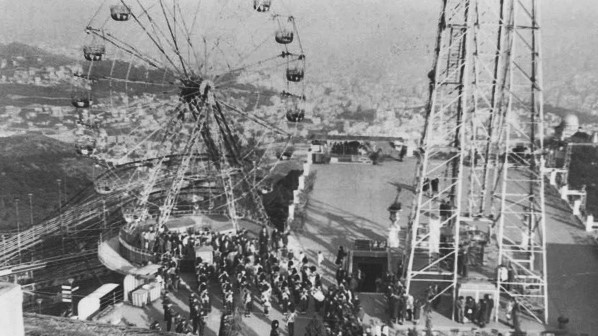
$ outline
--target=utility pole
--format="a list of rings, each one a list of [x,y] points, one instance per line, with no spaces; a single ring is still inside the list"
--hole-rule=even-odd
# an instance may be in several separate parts
[[[20,229],[19,202],[20,201],[19,198],[16,198],[15,201],[16,218],[17,230],[17,243],[18,247],[19,263],[21,260],[21,244]]]
[[[32,201],[32,193],[29,193],[28,195],[29,199],[30,213],[30,226],[33,226],[33,218]]]
[[[61,231],[64,231],[64,225],[62,216],[62,212],[61,205],[62,207],[61,196],[62,198],[61,191],[61,179],[57,179],[58,189],[59,216],[60,222]]]

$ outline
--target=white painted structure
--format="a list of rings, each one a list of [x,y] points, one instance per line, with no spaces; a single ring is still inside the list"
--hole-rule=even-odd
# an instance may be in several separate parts
[[[24,327],[22,307],[23,297],[23,293],[20,286],[16,284],[6,283],[2,282],[0,285],[0,335],[20,336],[24,336]]]

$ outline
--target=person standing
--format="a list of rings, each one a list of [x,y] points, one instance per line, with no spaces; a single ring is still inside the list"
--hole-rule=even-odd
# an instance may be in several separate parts
[[[321,267],[322,263],[323,263],[324,259],[323,253],[320,251],[318,251],[317,258],[317,266],[320,267]]]
[[[336,265],[341,266],[343,262],[345,257],[346,257],[346,253],[343,246],[340,246],[338,250],[337,255],[335,262]]]
[[[486,317],[485,319],[487,323],[490,323],[492,320],[494,305],[494,301],[490,295],[488,294],[484,295],[484,296],[486,303]]]
[[[269,314],[269,310],[271,307],[271,303],[269,298],[267,294],[266,296],[266,293],[262,293],[261,299],[263,304],[264,314],[267,316]]]
[[[166,323],[166,331],[171,331],[174,317],[175,313],[173,309],[172,308],[172,304],[169,303],[164,313],[164,319]]]
[[[455,314],[457,322],[462,324],[464,323],[464,319],[465,305],[464,298],[463,296],[459,296],[455,306],[456,310],[456,314]]]
[[[293,307],[287,317],[287,324],[288,332],[288,336],[294,336],[294,327],[296,316],[296,312],[294,308]]]
[[[520,307],[519,303],[514,297],[513,300],[513,304],[512,315],[513,327],[516,332],[521,332],[519,317]]]
[[[487,308],[485,299],[480,299],[478,304],[477,319],[478,325],[482,328],[484,328],[486,323],[486,317],[487,313],[486,306]]]
[[[271,327],[270,336],[280,336],[280,334],[278,329],[279,325],[279,321],[278,320],[274,320],[273,322],[272,320]]]
[[[403,324],[405,319],[406,303],[405,297],[404,295],[400,295],[399,297],[398,295],[398,303],[397,320],[400,325],[402,325]]]
[[[399,321],[397,321],[397,320],[399,308],[399,298],[396,292],[393,290],[388,297],[388,312],[389,310],[390,321],[394,323]]]
[[[199,305],[200,304],[195,304],[191,312],[191,318],[193,329],[193,335],[197,334],[198,331],[200,326],[200,322],[202,318],[202,310]]]
[[[414,299],[412,295],[405,292],[405,304],[406,320],[408,321],[412,321],[413,317],[414,303]]]
[[[421,314],[422,302],[419,298],[415,300],[413,314],[413,324],[416,325],[418,324]]]
[[[512,299],[508,301],[505,311],[507,323],[510,326],[512,326],[512,321],[514,305],[514,300]]]
[[[432,194],[433,197],[437,195],[438,195],[439,189],[439,178],[435,178],[430,181],[430,182]]]
[[[204,315],[201,313],[200,312],[200,317],[198,327],[198,336],[204,336],[206,322],[205,321]]]
[[[339,266],[338,270],[337,270],[335,278],[336,278],[337,284],[339,287],[341,283],[342,284],[346,276],[346,273],[342,266]]]
[[[250,291],[246,289],[245,291],[244,289],[244,295],[243,300],[245,308],[245,317],[250,317],[252,309],[253,304],[252,301],[252,296]]]

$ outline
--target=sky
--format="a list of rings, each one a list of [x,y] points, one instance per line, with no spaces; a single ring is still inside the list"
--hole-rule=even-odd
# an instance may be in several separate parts
[[[358,73],[363,69],[407,78],[423,78],[432,61],[431,52],[441,0],[273,0],[273,5],[295,16],[310,64],[314,64],[319,73],[331,69]],[[102,2],[110,4],[111,0],[0,0],[0,43],[15,41],[32,44],[54,45],[58,47],[82,46],[85,37],[83,30]],[[598,51],[598,20],[594,17],[598,10],[598,0],[540,0],[542,7],[542,16],[545,80],[582,70],[598,71],[593,57]],[[251,6],[251,0],[245,0],[247,6]],[[222,3],[228,0],[218,0]]]

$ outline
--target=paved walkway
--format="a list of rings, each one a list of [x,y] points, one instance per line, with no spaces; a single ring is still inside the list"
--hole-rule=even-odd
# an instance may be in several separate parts
[[[385,239],[387,227],[389,223],[387,208],[393,201],[399,187],[403,189],[398,200],[403,203],[400,224],[404,229],[407,225],[407,221],[413,198],[412,184],[416,160],[407,160],[403,163],[393,162],[386,162],[379,166],[354,164],[348,165],[315,165],[311,167],[317,174],[315,187],[311,196],[307,222],[304,227],[304,232],[295,235],[302,248],[311,256],[315,255],[315,251],[321,250],[332,260],[339,245],[349,246],[356,239],[364,238],[378,240]],[[547,186],[546,197],[547,254],[549,300],[549,324],[546,329],[554,329],[557,325],[556,319],[561,315],[570,318],[568,329],[571,333],[594,335],[598,329],[598,321],[595,317],[598,312],[598,248],[585,232],[583,226],[572,214],[568,205],[561,201],[556,191]],[[454,326],[453,322],[440,315],[434,315],[435,325]],[[332,276],[333,269],[329,267],[326,274]],[[332,266],[331,261],[325,265]],[[497,328],[501,325],[491,326]]]

